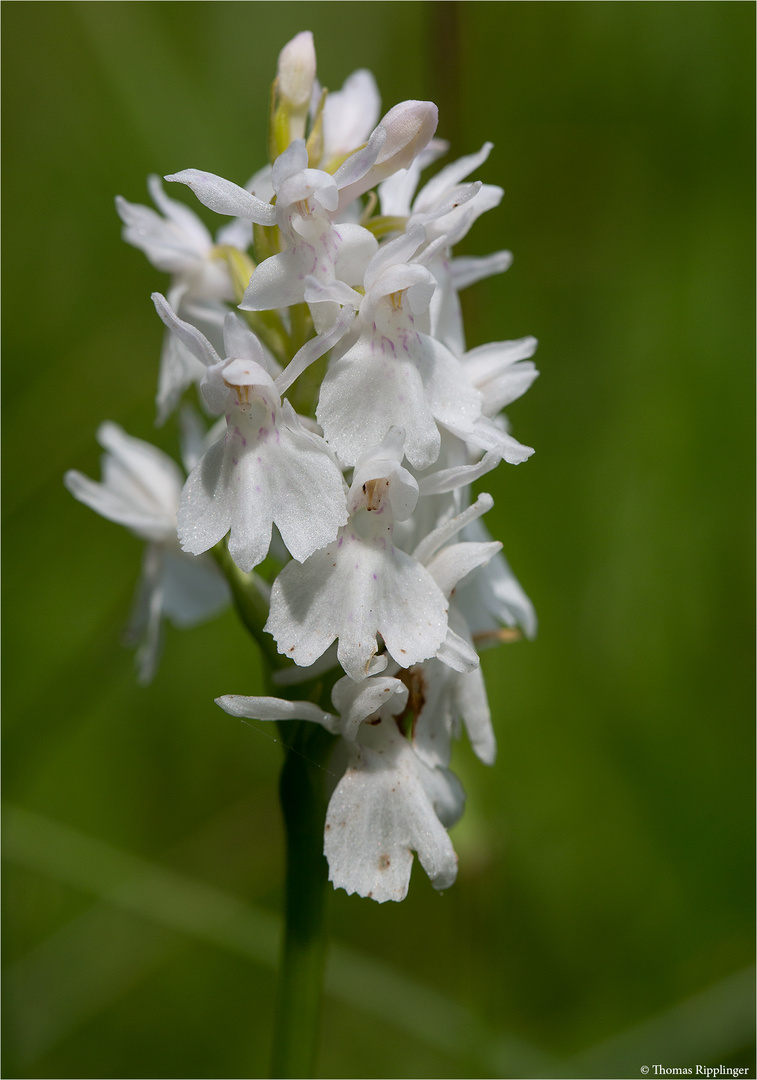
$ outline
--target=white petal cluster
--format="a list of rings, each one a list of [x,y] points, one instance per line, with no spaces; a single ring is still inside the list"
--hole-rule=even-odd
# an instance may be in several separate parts
[[[261,720],[317,722],[339,739],[341,767],[326,818],[324,848],[334,885],[376,900],[402,899],[407,892],[414,852],[437,889],[455,880],[457,860],[447,831],[464,810],[463,789],[449,769],[453,742],[464,728],[478,758],[491,765],[497,750],[476,646],[505,639],[517,625],[530,637],[537,627],[533,608],[480,519],[493,503],[489,495],[471,498],[470,485],[503,462],[518,465],[534,452],[512,436],[502,410],[525,392],[536,377],[533,337],[467,348],[458,291],[510,266],[509,252],[461,260],[452,250],[483,214],[499,205],[503,189],[469,178],[488,160],[491,144],[444,167],[418,191],[422,171],[447,151],[436,137],[437,109],[431,102],[403,101],[381,116],[379,93],[370,71],[357,70],[331,95],[318,84],[313,36],[304,31],[283,47],[271,96],[270,162],[245,185],[190,167],[164,178],[187,186],[208,210],[233,218],[213,236],[193,210],[167,196],[156,177],[148,183],[158,211],[117,200],[125,237],[171,280],[152,300],[167,330],[158,391],[158,419],[162,423],[194,383],[206,414],[219,418],[189,461],[187,481],[158,454],[108,426],[102,438],[109,451],[102,486],[72,472],[66,479],[75,496],[143,537],[164,558],[182,556],[188,566],[213,567],[208,553],[223,544],[242,574],[262,573],[268,632],[281,659],[274,681],[312,699],[226,696],[217,701],[230,714]],[[330,702],[316,701],[320,677],[341,668]],[[164,590],[151,606],[177,616]]]
[[[76,470],[69,470],[63,478],[68,490],[78,499],[106,518],[125,526],[146,544],[134,612],[128,635],[141,643],[137,656],[140,682],[147,683],[153,678],[160,655],[162,622],[165,617],[180,627],[193,626],[219,613],[228,605],[230,598],[227,584],[213,561],[209,558],[195,559],[181,551],[176,530],[177,513],[184,479],[182,472],[171,458],[150,444],[129,436],[115,423],[102,423],[96,435],[105,452],[102,459],[102,483],[95,482]],[[184,455],[190,457],[197,451],[189,438]]]

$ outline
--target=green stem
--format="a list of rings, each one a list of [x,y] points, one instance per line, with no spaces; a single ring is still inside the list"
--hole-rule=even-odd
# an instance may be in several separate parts
[[[303,721],[279,722],[281,741],[287,751],[280,778],[280,794],[286,838],[285,928],[276,1005],[271,1077],[304,1079],[315,1076],[326,939],[325,921],[328,891],[327,863],[322,849],[327,801],[327,766],[335,738],[319,725]],[[268,614],[267,584],[256,573],[242,573],[230,557],[225,541],[217,544],[212,551],[229,583],[238,614],[268,662],[268,683],[272,672],[292,663],[279,655],[271,638],[262,630]],[[327,702],[335,673],[299,687],[298,691]]]
[[[286,725],[287,753],[280,780],[280,792],[287,842],[286,873],[285,930],[277,995],[271,1078],[309,1078],[314,1076],[318,1046],[320,1010],[326,942],[326,917],[328,890],[327,865],[323,852],[324,821],[327,802],[325,765],[333,745],[333,737],[315,724],[288,721]]]
[[[211,550],[230,586],[235,607],[240,619],[256,642],[272,670],[288,665],[287,659],[279,654],[271,637],[263,629],[269,615],[269,604],[266,592],[266,583],[256,573],[245,573],[237,567],[228,551],[226,541],[221,541]]]
[[[313,331],[313,324],[308,307],[304,303],[291,306],[289,310],[290,314],[291,332],[290,336],[292,356],[301,348],[312,335]]]

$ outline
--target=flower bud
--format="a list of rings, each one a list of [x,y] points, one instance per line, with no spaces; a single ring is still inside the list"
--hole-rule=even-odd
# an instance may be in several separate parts
[[[352,200],[378,184],[400,169],[408,167],[419,153],[424,149],[434,135],[438,121],[438,108],[433,102],[408,100],[393,107],[382,119],[379,126],[385,133],[385,139],[374,164],[362,178],[341,190],[340,209],[349,204]]]
[[[306,30],[298,34],[282,49],[278,59],[277,75],[280,100],[294,109],[309,108],[316,71],[316,58],[312,33]]]
[[[381,168],[380,181],[401,168],[406,168],[429,142],[436,131],[438,120],[438,108],[433,102],[408,100],[393,107],[380,122],[388,134],[373,169]]]
[[[294,140],[304,136],[316,73],[316,58],[312,33],[305,31],[297,35],[282,49],[278,59],[277,75],[274,85],[275,104],[271,118],[272,143],[270,153],[273,161]]]

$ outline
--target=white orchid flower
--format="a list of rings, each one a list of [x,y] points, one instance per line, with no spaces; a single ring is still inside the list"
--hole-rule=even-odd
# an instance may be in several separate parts
[[[459,780],[445,768],[429,767],[415,752],[397,723],[408,704],[408,687],[398,679],[377,676],[355,685],[347,676],[336,683],[331,696],[337,712],[329,713],[310,702],[264,697],[223,696],[216,701],[230,715],[261,720],[301,719],[315,722],[347,739],[347,765],[328,803],[323,846],[329,866],[329,878],[336,887],[379,901],[402,900],[407,893],[414,851],[436,889],[448,888],[456,878],[457,859],[446,829],[462,815],[465,798]]]
[[[165,194],[158,176],[150,176],[147,181],[150,194],[160,213],[147,206],[131,203],[120,196],[116,196],[116,209],[124,224],[123,239],[143,251],[154,267],[172,276],[167,295],[172,307],[186,319],[192,319],[216,345],[221,343],[223,321],[234,293],[226,261],[218,257],[219,245],[226,245],[246,249],[251,241],[250,224],[239,219],[219,229],[215,239],[195,212]],[[156,400],[158,423],[163,423],[175,408],[186,388],[200,380],[205,369],[174,335],[166,332],[162,349]]]
[[[358,682],[386,664],[386,656],[378,655],[377,634],[381,635],[387,652],[403,667],[436,654],[447,634],[447,601],[432,576],[418,560],[395,547],[392,541],[394,522],[410,516],[418,496],[417,481],[401,466],[404,431],[394,427],[381,445],[363,455],[356,466],[348,498],[350,517],[334,541],[300,565],[289,563],[278,576],[272,588],[270,613],[266,628],[273,636],[280,652],[292,658],[298,665],[308,667],[338,638],[338,660],[349,676]]]
[[[426,238],[423,227],[417,226],[386,244],[372,258],[365,272],[363,296],[345,287],[323,287],[311,279],[306,296],[309,301],[332,300],[357,310],[356,332],[333,358],[321,387],[316,415],[327,439],[345,463],[352,465],[365,450],[380,441],[394,424],[406,429],[405,454],[414,468],[425,469],[438,458],[441,442],[438,423],[464,430],[471,429],[481,413],[482,398],[458,360],[439,342],[423,331],[436,282],[429,269],[410,260]]]
[[[147,683],[154,677],[161,649],[161,625],[164,617],[181,627],[190,627],[219,613],[230,601],[229,589],[212,559],[188,556],[180,550],[176,529],[177,514],[184,476],[173,460],[154,446],[128,435],[115,423],[103,423],[96,436],[106,452],[102,460],[102,482],[97,483],[76,470],[69,470],[63,478],[68,490],[79,500],[106,518],[124,526],[147,544],[129,636],[142,642],[137,657],[140,682]]]
[[[227,358],[222,360],[204,336],[177,317],[160,293],[152,296],[162,320],[208,368],[201,388],[212,410],[226,409],[227,433],[206,452],[192,471],[182,493],[178,519],[178,533],[183,549],[197,555],[211,548],[229,532],[229,553],[240,568],[248,572],[266,557],[271,541],[272,527],[275,523],[289,552],[301,562],[332,539],[348,518],[342,476],[325,441],[302,426],[288,401],[282,399],[270,373],[265,368],[265,357],[256,336],[232,313],[227,316],[224,333]],[[314,338],[303,348],[316,356],[323,343]]]

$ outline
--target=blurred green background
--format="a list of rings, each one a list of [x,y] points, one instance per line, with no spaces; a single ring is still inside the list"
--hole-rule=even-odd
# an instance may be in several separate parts
[[[409,2],[3,3],[4,415],[5,1077],[266,1077],[282,880],[282,836],[275,791],[281,748],[260,728],[242,726],[213,706],[214,695],[260,691],[258,656],[231,614],[190,632],[168,631],[162,667],[150,688],[136,686],[132,655],[120,642],[139,568],[141,543],[71,499],[61,481],[69,466],[100,477],[95,428],[107,418],[175,453],[173,428],[154,429],[153,401],[162,329],[148,296],[167,281],[121,240],[112,197],[147,203],[145,176],[198,166],[242,183],[264,162],[267,96],[279,48],[301,28],[314,31],[321,82],[335,90],[355,67],[374,70],[387,108],[403,98],[435,98],[454,157],[496,143],[478,178],[506,187],[504,203],[479,221],[460,249],[476,255],[511,247],[514,268],[464,293],[469,345],[535,333],[542,378],[510,411],[515,436],[538,451],[528,464],[486,478],[497,504],[487,520],[540,613],[540,636],[484,655],[500,755],[488,770],[461,743],[453,763],[468,790],[468,811],[452,835],[461,861],[457,885],[440,897],[416,866],[407,901],[380,906],[336,892],[320,1069],[323,1077],[635,1076],[641,1067],[748,1066],[753,1077],[753,714],[754,4]]]

